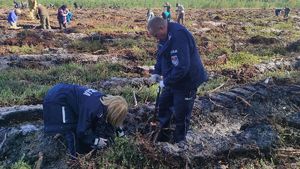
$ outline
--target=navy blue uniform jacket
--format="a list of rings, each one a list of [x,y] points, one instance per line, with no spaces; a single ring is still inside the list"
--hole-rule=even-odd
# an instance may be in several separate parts
[[[44,129],[46,133],[62,133],[66,131],[75,131],[77,138],[87,139],[90,143],[97,137],[101,137],[106,138],[115,132],[113,126],[106,122],[106,118],[107,110],[106,106],[102,105],[99,99],[104,96],[104,95],[96,90],[77,85],[65,84],[56,84],[53,88],[49,90],[44,99],[43,107],[44,124],[45,128]],[[96,128],[100,127],[104,131],[97,132]]]
[[[176,90],[191,90],[196,89],[199,85],[207,80],[207,74],[203,65],[201,61],[199,53],[194,39],[190,32],[186,28],[179,24],[175,23],[168,23],[168,38],[164,41],[160,41],[158,45],[157,61],[154,72],[156,74],[162,75],[165,86],[170,87]]]

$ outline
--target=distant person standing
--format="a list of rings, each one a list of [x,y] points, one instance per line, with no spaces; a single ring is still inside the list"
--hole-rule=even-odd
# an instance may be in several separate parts
[[[29,12],[29,18],[33,20],[35,17],[37,13],[37,7],[38,3],[37,5],[37,0],[28,0]]]
[[[69,12],[69,10],[68,10],[66,5],[62,5],[58,10],[57,17],[59,24],[60,29],[66,28],[67,22],[67,16]]]
[[[162,13],[162,17],[163,19],[168,21],[169,23],[171,19],[170,14],[169,12],[165,11]]]
[[[39,20],[40,18],[40,23],[42,27],[42,29],[51,29],[50,25],[49,16],[48,10],[43,5],[39,4],[37,8],[38,12]]]
[[[177,10],[176,8],[177,16],[177,22],[180,23],[180,20],[182,25],[184,21],[184,8],[182,4],[180,4],[176,3]]]
[[[281,14],[282,10],[281,8],[276,8],[275,11],[275,16],[279,16]]]
[[[163,7],[164,7],[163,17],[165,15],[166,18],[164,19],[167,19],[169,22],[171,19],[171,6],[169,2],[166,2]]]
[[[284,9],[284,18],[288,18],[288,16],[290,12],[290,8],[286,7]]]
[[[12,29],[19,29],[22,27],[17,27],[18,15],[22,14],[21,13],[21,10],[19,9],[14,9],[16,10],[11,10],[8,15],[7,20],[10,26],[9,28]]]
[[[77,2],[74,2],[73,4],[75,9],[78,9],[78,5]]]
[[[14,5],[15,8],[20,8],[21,6],[22,5],[15,0],[13,1]]]
[[[170,11],[171,7],[172,6],[168,3],[170,2],[166,2],[163,7],[164,7],[164,11],[166,11],[170,13],[171,9]]]
[[[148,9],[147,14],[147,22],[148,22],[155,16],[152,10],[150,9]]]

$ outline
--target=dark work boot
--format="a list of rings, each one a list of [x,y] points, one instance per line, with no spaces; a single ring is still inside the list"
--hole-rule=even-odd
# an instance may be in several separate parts
[[[171,138],[172,135],[171,130],[163,128],[162,128],[159,133],[157,138],[157,142],[170,142]]]

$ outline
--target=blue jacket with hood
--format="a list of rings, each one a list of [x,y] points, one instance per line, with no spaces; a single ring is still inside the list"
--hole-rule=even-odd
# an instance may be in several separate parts
[[[14,10],[11,10],[8,15],[7,20],[9,23],[13,23],[17,22],[18,18],[18,16],[16,14]]]

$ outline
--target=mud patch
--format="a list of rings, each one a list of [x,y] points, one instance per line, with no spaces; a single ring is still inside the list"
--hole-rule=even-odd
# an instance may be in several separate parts
[[[297,41],[289,44],[288,45],[286,48],[289,52],[299,52],[300,50],[300,40]]]
[[[277,43],[280,43],[278,42],[280,41],[275,38],[268,38],[258,35],[257,36],[251,37],[248,41],[249,43],[254,44],[262,44],[269,45]]]
[[[49,136],[45,136],[43,133],[41,123],[37,123],[33,124],[24,124],[17,127],[6,128],[4,127],[0,127],[0,136],[1,140],[4,140],[2,148],[0,150],[1,157],[0,158],[0,165],[6,167],[10,166],[17,161],[24,157],[24,161],[33,166],[34,166],[36,162],[39,158],[39,154],[43,154],[43,168],[68,168],[66,163],[66,159],[64,143],[60,141],[56,140]]]

